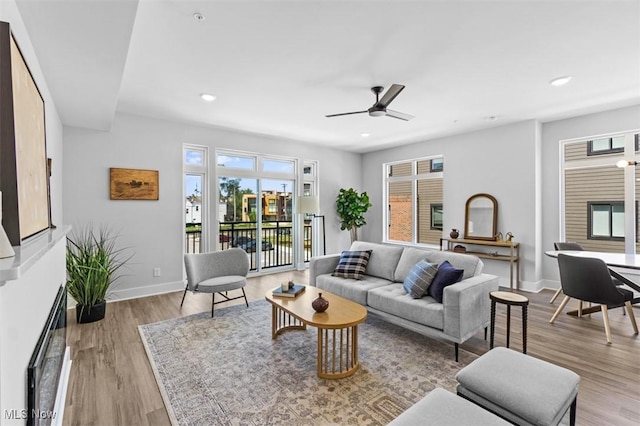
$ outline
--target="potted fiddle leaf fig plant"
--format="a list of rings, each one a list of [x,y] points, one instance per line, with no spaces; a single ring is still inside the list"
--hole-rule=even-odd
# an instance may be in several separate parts
[[[106,311],[106,300],[109,289],[118,278],[118,271],[130,260],[133,255],[127,253],[127,249],[116,247],[117,236],[106,227],[102,227],[96,232],[90,224],[71,234],[67,239],[66,259],[67,279],[66,286],[68,293],[76,302],[76,318],[78,323],[87,323],[104,319]]]
[[[342,188],[339,191],[336,201],[337,212],[341,222],[341,230],[349,230],[352,242],[358,239],[357,230],[361,227],[366,224],[365,214],[372,205],[369,201],[368,193],[364,192],[360,194],[353,188],[346,189]]]

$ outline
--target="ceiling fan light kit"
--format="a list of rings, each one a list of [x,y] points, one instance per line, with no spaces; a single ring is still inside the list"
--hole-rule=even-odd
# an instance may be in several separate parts
[[[408,114],[386,109],[388,106],[406,86],[393,83],[380,100],[379,96],[385,88],[381,86],[375,86],[370,89],[376,95],[376,101],[373,106],[366,110],[334,114],[326,115],[328,118],[347,115],[367,113],[372,117],[377,117],[386,116],[406,121],[410,120],[415,117]]]

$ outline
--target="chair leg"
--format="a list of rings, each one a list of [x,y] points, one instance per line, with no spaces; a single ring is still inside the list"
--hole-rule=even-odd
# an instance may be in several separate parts
[[[579,300],[578,311],[578,318],[580,318],[582,317],[583,301],[581,300]]]
[[[185,287],[185,288],[182,299],[180,306],[181,307],[183,306],[183,302],[184,302],[187,291],[187,288],[189,287]]]
[[[554,303],[557,298],[562,292],[562,288],[558,288],[553,297],[551,299],[549,303],[552,304]]]
[[[549,322],[550,323],[552,324],[560,313],[571,299],[570,297],[565,295],[565,297],[562,301],[560,305],[554,314]]]
[[[214,312],[215,298],[215,292],[213,292],[212,295],[212,301],[211,318],[215,317],[214,316]]]
[[[609,344],[611,344],[611,336],[609,320],[608,315],[608,309],[606,305],[602,303],[601,307],[603,318],[606,336],[607,342]]]
[[[635,334],[639,334],[638,328],[633,308],[630,301],[625,301],[626,310],[629,314],[629,318],[632,324]]]
[[[576,421],[577,401],[577,395],[570,407],[570,426],[575,426]]]
[[[246,306],[247,308],[249,307],[248,302],[245,291],[244,292],[244,288],[241,288],[245,301]]]

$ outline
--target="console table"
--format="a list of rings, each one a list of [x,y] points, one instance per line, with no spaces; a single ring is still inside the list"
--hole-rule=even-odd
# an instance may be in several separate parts
[[[510,263],[510,289],[514,289],[514,282],[513,275],[515,266],[516,279],[515,284],[516,290],[519,286],[520,254],[520,243],[516,242],[494,241],[487,240],[440,238],[440,251],[457,251],[453,248],[458,245],[465,245],[466,251],[460,253],[471,254],[480,258],[507,261]],[[488,251],[478,251],[483,249]]]

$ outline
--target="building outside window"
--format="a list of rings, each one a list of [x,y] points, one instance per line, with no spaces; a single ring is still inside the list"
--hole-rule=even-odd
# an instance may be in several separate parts
[[[384,191],[387,208],[384,215],[385,227],[385,241],[410,243],[415,244],[438,245],[442,236],[443,218],[442,202],[443,198],[443,176],[444,162],[442,156],[434,156],[384,164],[385,176],[385,184]]]
[[[622,253],[629,250],[628,245],[638,247],[637,231],[639,227],[636,200],[640,199],[640,171],[636,167],[630,175],[626,168],[620,168],[615,165],[620,159],[631,160],[640,157],[638,150],[638,136],[636,132],[630,132],[587,139],[562,142],[563,159],[562,164],[562,223],[560,240],[577,242],[583,246],[585,250]],[[626,218],[625,206],[636,206],[632,221]],[[626,248],[625,241],[631,239]]]

